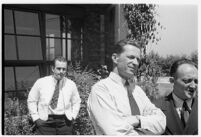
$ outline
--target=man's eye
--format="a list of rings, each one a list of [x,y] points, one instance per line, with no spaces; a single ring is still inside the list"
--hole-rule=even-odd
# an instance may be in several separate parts
[[[198,84],[198,80],[196,79],[193,81],[197,84]]]
[[[186,84],[190,83],[194,80],[194,84],[195,82],[197,85],[198,81],[199,80],[195,79],[183,79],[183,82]]]
[[[133,56],[128,56],[129,59],[135,59],[135,57]]]

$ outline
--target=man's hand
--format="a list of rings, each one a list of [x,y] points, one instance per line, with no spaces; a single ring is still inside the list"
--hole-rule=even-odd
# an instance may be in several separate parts
[[[141,127],[140,118],[140,116],[138,115],[134,115],[126,117],[126,120],[129,124],[135,128],[137,128]]]
[[[141,127],[140,118],[137,114],[135,117],[135,121],[133,125],[136,129],[137,128]]]
[[[39,119],[41,118],[37,119],[35,122],[37,127],[38,126],[42,125],[42,124],[46,121]]]

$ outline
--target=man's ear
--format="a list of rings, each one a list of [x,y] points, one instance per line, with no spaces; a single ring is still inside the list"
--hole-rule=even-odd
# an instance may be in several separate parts
[[[118,54],[117,53],[113,53],[112,55],[112,59],[113,63],[117,64],[118,60]]]
[[[172,77],[169,78],[170,83],[174,83],[174,78]]]

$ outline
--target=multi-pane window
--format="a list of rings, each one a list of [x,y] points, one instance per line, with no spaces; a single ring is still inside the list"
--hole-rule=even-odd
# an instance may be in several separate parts
[[[35,81],[36,79],[40,77],[39,71],[39,67],[37,66],[33,67],[35,66],[26,67],[28,66],[22,67],[16,66],[18,67],[6,67],[5,70],[5,91],[9,91],[22,90],[30,88]]]
[[[5,62],[8,61],[14,61],[14,62],[4,68],[5,83],[4,88],[5,91],[16,91],[25,90],[30,87],[31,87],[33,83],[36,79],[40,77],[39,66],[39,64],[32,65],[25,63],[22,62],[27,60],[31,61],[32,60],[43,60],[42,54],[41,41],[41,37],[39,23],[39,18],[38,13],[19,11],[7,9],[4,9],[4,58]],[[22,64],[20,66],[14,64],[21,60]]]
[[[39,20],[38,13],[27,12],[21,11],[9,10],[5,9],[4,12],[4,24],[5,28],[4,39],[5,43],[4,47],[5,51],[5,60],[42,60],[41,39],[39,24]]]
[[[68,16],[56,14],[51,14],[40,11],[24,11],[12,9],[4,9],[4,48],[4,60],[7,64],[4,68],[5,83],[4,88],[5,91],[22,91],[27,89],[31,87],[38,78],[44,75],[49,75],[51,70],[49,62],[57,56],[62,56],[66,57],[68,61],[78,61],[83,60],[83,30],[82,26],[83,22],[80,18],[72,18]]]
[[[82,52],[83,44],[82,40],[83,42],[82,24],[82,20],[77,19],[73,19],[62,16],[50,14],[46,14],[45,18],[46,22],[46,53],[47,60],[51,60],[56,56],[61,55],[66,57],[68,61],[75,61],[82,60],[83,58],[83,50]]]

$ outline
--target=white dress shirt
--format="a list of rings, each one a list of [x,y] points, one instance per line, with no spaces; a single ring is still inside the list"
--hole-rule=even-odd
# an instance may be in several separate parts
[[[135,116],[132,116],[128,97],[126,88],[124,86],[125,80],[115,73],[111,72],[108,78],[102,80],[95,84],[92,88],[92,90],[89,96],[88,103],[88,111],[93,124],[98,135],[136,135],[140,134],[137,129],[132,126]],[[156,108],[154,104],[152,104],[144,92],[140,87],[136,85],[134,90],[132,94],[139,108],[140,112],[141,129],[145,130],[149,130],[155,134],[160,134],[164,132],[166,125],[166,117],[160,109]]]
[[[58,115],[65,114],[69,120],[75,119],[79,111],[81,99],[80,99],[78,91],[75,83],[69,79],[65,77],[60,81],[59,86],[60,92],[59,90],[59,95],[57,107],[53,110],[50,106],[50,103],[52,99],[53,93],[54,95],[55,86],[57,82],[54,78],[53,76],[47,76],[37,80],[34,84],[29,93],[28,100],[28,108],[30,113],[33,120],[34,121],[38,119],[47,120],[48,118],[48,114],[53,114]]]

